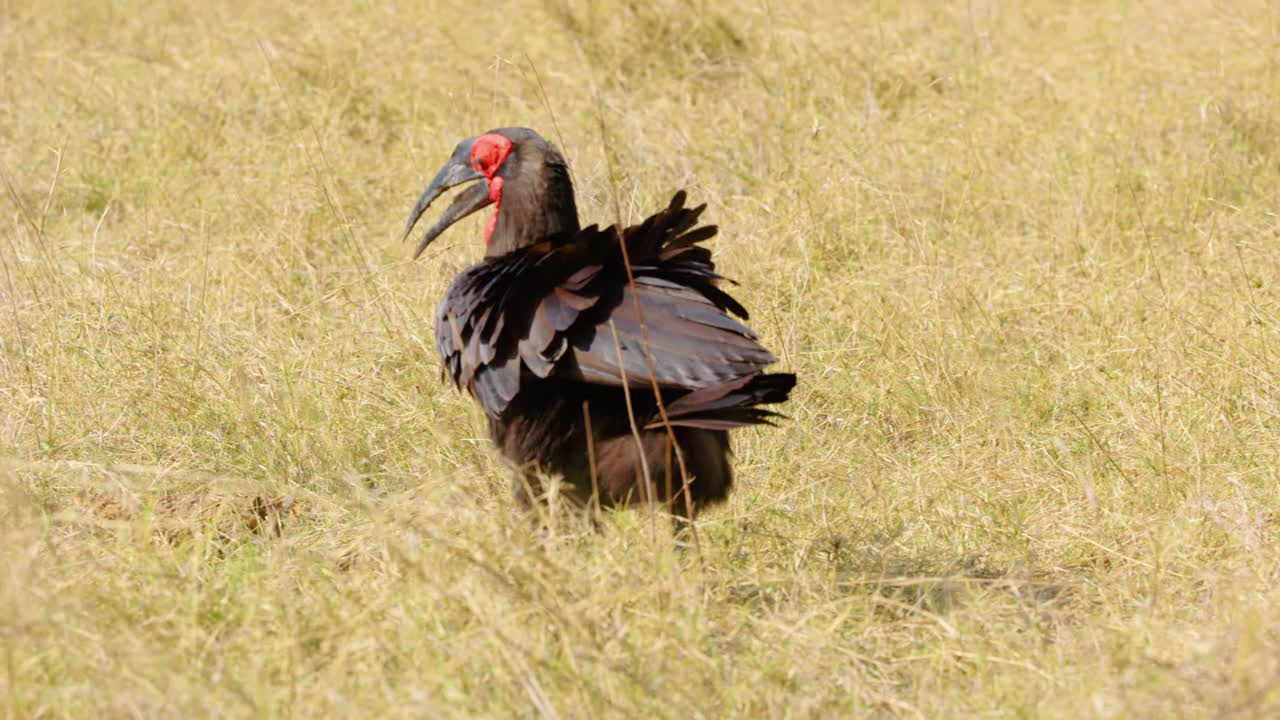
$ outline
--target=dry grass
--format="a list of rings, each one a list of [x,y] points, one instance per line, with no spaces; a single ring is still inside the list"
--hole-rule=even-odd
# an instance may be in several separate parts
[[[381,3],[272,10],[241,3],[0,3],[0,708],[11,717],[594,717],[849,716],[958,717],[1275,717],[1280,696],[1280,8],[1267,0],[1094,3],[711,3],[552,0],[417,7]],[[417,193],[459,139],[501,124],[528,124],[559,140],[573,161],[586,220],[639,219],[685,186],[725,230],[714,247],[760,332],[802,381],[783,427],[739,436],[739,489],[728,505],[705,516],[701,557],[651,543],[645,513],[614,513],[598,535],[566,519],[547,548],[528,537],[472,402],[439,383],[429,318],[450,277],[479,254],[479,220],[464,223],[415,265],[395,237]]]

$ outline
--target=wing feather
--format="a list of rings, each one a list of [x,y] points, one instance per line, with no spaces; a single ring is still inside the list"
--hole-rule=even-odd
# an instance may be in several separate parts
[[[731,417],[724,412],[743,392],[719,389],[707,396],[706,389],[729,387],[776,361],[747,326],[730,315],[747,318],[746,309],[716,285],[724,279],[715,270],[710,251],[699,244],[715,236],[716,227],[696,225],[705,205],[686,209],[682,190],[665,209],[620,233],[631,260],[636,284],[628,284],[617,229],[592,226],[567,237],[559,236],[471,266],[453,281],[436,315],[436,341],[444,369],[458,386],[467,388],[491,417],[499,417],[519,392],[523,381],[559,375],[601,385],[647,387],[650,383],[650,359],[659,386],[690,391],[699,404],[696,410],[678,416],[691,426],[758,421],[767,416]]]

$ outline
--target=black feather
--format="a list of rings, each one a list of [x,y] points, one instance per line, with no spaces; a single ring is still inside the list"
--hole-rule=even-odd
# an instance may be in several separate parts
[[[523,476],[518,485],[530,483],[532,469],[561,474],[579,491],[597,486],[605,504],[649,497],[668,500],[664,488],[683,484],[663,477],[671,465],[670,437],[675,437],[692,480],[691,498],[699,506],[724,498],[732,482],[727,429],[766,423],[779,416],[760,406],[784,402],[797,381],[792,374],[763,372],[776,359],[745,324],[747,310],[717,285],[722,281],[703,242],[718,234],[715,225],[697,226],[705,205],[687,209],[685,191],[676,192],[668,206],[636,226],[578,229],[572,186],[560,154],[547,142],[528,129],[497,129],[515,142],[510,169],[504,166],[503,202],[486,259],[462,272],[450,286],[436,314],[436,344],[449,378],[472,394],[488,416],[493,440]],[[627,414],[622,385],[628,386],[641,436],[637,446]],[[642,465],[648,465],[655,485],[647,490],[638,485]],[[620,242],[625,244],[636,283],[629,285]],[[674,436],[663,426],[658,401],[663,402]],[[595,448],[596,462],[588,462],[587,447]],[[652,395],[655,382],[662,396]]]

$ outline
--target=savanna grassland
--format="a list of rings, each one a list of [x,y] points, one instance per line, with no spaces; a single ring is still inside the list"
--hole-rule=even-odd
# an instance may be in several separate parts
[[[468,3],[37,3],[7,1],[0,3],[0,699],[7,717],[1277,717],[1280,695],[1280,6],[1267,1],[813,3],[568,0]],[[685,187],[723,230],[712,247],[764,340],[801,379],[780,426],[737,435],[738,488],[729,503],[702,516],[696,548],[673,549],[664,521],[642,510],[607,514],[600,532],[564,513],[539,537],[517,513],[478,408],[440,381],[431,323],[450,277],[480,256],[482,215],[459,225],[415,264],[398,235],[415,197],[460,139],[511,123],[538,128],[571,158],[584,221],[638,221]]]

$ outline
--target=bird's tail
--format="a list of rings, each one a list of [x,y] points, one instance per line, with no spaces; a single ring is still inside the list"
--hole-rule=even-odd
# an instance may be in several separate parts
[[[670,425],[716,430],[723,430],[755,424],[772,424],[771,419],[781,415],[758,406],[785,401],[796,382],[796,375],[789,373],[758,373],[741,377],[727,383],[701,388],[682,396],[668,405],[666,411]],[[646,429],[662,428],[664,422],[659,418],[647,424]]]

